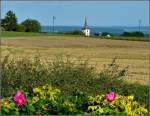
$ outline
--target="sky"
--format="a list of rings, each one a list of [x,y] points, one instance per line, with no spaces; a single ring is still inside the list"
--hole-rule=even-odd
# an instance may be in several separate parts
[[[92,1],[16,1],[10,0],[12,1],[2,1],[1,6],[1,18],[5,18],[4,17],[9,10],[12,10],[16,15],[18,19],[19,24],[20,23],[26,19],[29,18],[38,20],[43,26],[48,26],[52,25],[52,17],[54,16],[56,17],[55,24],[55,25],[60,26],[58,25],[67,26],[82,26],[84,23],[84,17],[86,16],[88,21],[88,25],[91,26],[138,26],[138,20],[141,19],[142,21],[141,25],[144,26],[148,26],[149,24],[149,2],[144,0],[145,1]]]

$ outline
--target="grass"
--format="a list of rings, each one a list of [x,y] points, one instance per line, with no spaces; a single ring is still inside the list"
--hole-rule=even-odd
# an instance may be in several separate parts
[[[5,54],[11,53],[12,57],[19,58],[23,56],[27,56],[32,57],[35,55],[40,54],[40,55],[43,59],[52,58],[56,55],[61,54],[70,55],[70,56],[74,61],[76,56],[84,60],[85,59],[89,59],[89,63],[92,65],[96,65],[96,69],[99,71],[103,69],[104,65],[108,64],[113,58],[117,58],[117,63],[121,66],[119,67],[129,66],[129,73],[126,79],[130,82],[133,83],[135,82],[143,84],[148,84],[148,61],[149,63],[148,57],[149,53],[148,46],[148,42],[128,41],[117,40],[99,39],[90,38],[85,37],[63,36],[48,36],[32,37],[28,36],[30,37],[11,37],[11,39],[7,37],[1,40],[2,42],[2,56],[7,55]]]
[[[25,32],[12,32],[8,31],[10,32],[6,31],[5,32],[1,32],[1,36],[4,37],[14,37],[27,36],[38,36],[49,35],[45,33],[39,33],[27,32],[29,33]]]
[[[29,32],[14,32],[8,31],[4,31],[2,32],[1,33],[1,37],[24,37],[39,36],[64,36],[64,37],[68,36],[71,37],[69,36],[78,37],[85,37],[82,35],[77,35],[69,33],[43,33]],[[111,38],[104,37],[100,37],[92,36],[92,38],[103,39],[108,39],[117,40],[121,40],[136,41],[143,41],[148,42],[149,40],[149,38],[147,37],[127,37],[115,36]]]
[[[115,36],[110,38],[104,37],[96,37],[96,38],[109,39],[118,40],[122,40],[135,41],[142,41],[149,42],[150,41],[149,37],[127,37],[119,36]]]
[[[40,33],[36,32],[19,32],[7,31],[3,31],[0,33],[1,37],[23,37],[36,36],[57,36],[55,35],[60,36],[79,36],[79,37],[82,35],[75,35],[69,34],[65,33],[67,34],[63,33],[50,33],[38,32]]]

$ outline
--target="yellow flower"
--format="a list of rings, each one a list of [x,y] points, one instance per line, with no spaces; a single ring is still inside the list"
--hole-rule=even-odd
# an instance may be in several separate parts
[[[37,101],[40,99],[36,96],[32,98],[32,102],[33,104],[37,102]]]
[[[33,92],[36,93],[40,92],[42,90],[38,88],[33,88]]]
[[[10,104],[8,99],[7,101],[6,99],[2,101],[2,106],[3,106],[9,109],[10,108]]]
[[[127,96],[128,101],[129,100],[133,100],[134,98],[134,96]]]

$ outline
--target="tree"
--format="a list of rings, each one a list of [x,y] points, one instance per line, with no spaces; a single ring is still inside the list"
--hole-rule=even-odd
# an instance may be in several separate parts
[[[15,14],[16,13],[12,13],[14,12],[10,10],[10,11],[7,12],[5,17],[2,21],[1,24],[5,29],[7,31],[15,31],[17,27],[17,18]]]
[[[16,31],[19,32],[25,32],[25,26],[20,24],[16,26],[18,27],[17,28]]]
[[[28,32],[40,32],[41,28],[41,24],[36,20],[32,19],[26,19],[26,20],[21,23],[21,24],[25,26],[25,31]]]
[[[1,25],[3,28],[5,24],[6,26],[5,22],[5,19],[0,19],[1,23]]]

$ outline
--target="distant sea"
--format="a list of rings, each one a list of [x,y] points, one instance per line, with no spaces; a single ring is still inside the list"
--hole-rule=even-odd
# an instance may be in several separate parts
[[[122,26],[118,27],[117,26],[111,27],[99,27],[91,26],[93,27],[89,27],[91,31],[92,34],[102,32],[107,32],[112,33],[116,35],[119,35],[123,33],[124,32],[128,32],[139,31],[139,27],[126,27],[124,26],[120,27]],[[82,30],[82,27],[78,26],[54,26],[54,31],[57,32],[67,32],[77,30]],[[51,26],[42,26],[42,27],[41,31],[44,32],[53,32],[53,27]],[[147,26],[141,26],[140,31],[147,35],[149,35],[149,27]]]

